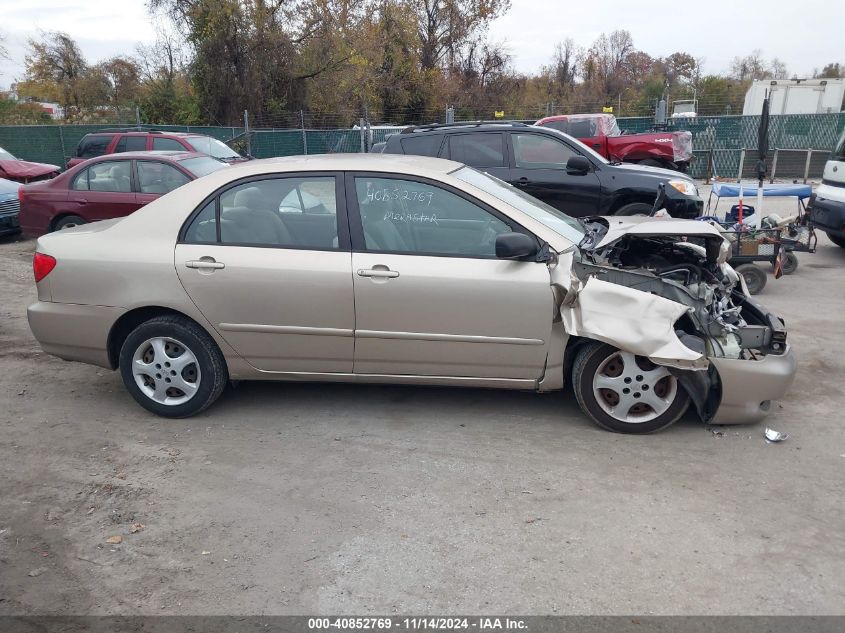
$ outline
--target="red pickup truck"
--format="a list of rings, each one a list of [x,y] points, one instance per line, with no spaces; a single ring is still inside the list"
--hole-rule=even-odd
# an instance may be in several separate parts
[[[553,128],[574,137],[609,160],[627,162],[666,168],[686,172],[693,157],[692,146],[692,134],[688,131],[679,131],[650,133],[626,134],[621,131],[613,114],[578,114],[546,117],[536,122],[537,125]]]

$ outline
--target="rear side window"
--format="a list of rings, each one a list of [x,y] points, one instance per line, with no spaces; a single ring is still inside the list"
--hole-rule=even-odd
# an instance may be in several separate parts
[[[77,150],[77,156],[81,158],[91,158],[103,155],[114,137],[114,135],[88,135],[81,140]]]
[[[174,139],[154,137],[152,150],[179,151],[189,151],[178,141]]]
[[[406,138],[401,138],[400,143],[404,154],[437,157],[443,138],[441,135],[433,134],[435,135],[409,136]]]
[[[474,134],[460,134],[448,136],[449,150],[449,156],[452,160],[476,167],[505,167],[504,144],[504,135],[500,133],[476,133]]]
[[[138,151],[142,151],[146,150],[146,144],[147,140],[146,136],[122,136],[118,142],[115,149],[115,153]]]
[[[75,177],[72,186],[73,190],[84,190],[119,193],[131,193],[131,161],[105,161],[90,166]]]

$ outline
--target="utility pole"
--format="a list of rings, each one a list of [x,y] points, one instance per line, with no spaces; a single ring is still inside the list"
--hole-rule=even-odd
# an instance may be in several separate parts
[[[141,123],[140,110],[139,106],[136,105],[135,110],[135,115],[137,130],[141,132]]]

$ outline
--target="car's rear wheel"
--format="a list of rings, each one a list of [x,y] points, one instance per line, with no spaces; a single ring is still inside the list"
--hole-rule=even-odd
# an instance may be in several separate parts
[[[54,230],[57,231],[64,229],[82,225],[87,223],[85,219],[79,216],[75,215],[67,215],[59,219],[54,226]]]
[[[206,409],[220,396],[228,380],[228,374],[222,353],[212,338],[196,324],[183,317],[170,315],[153,318],[139,325],[128,335],[121,348],[119,366],[125,386],[136,401],[149,411],[165,417],[179,418],[194,415]]]
[[[649,216],[653,208],[652,204],[640,202],[635,202],[624,205],[615,212],[615,215],[624,216]]]
[[[828,232],[829,239],[836,245],[840,247],[845,248],[845,237],[834,235]]]
[[[665,367],[656,365],[647,359],[602,343],[591,343],[580,351],[574,363],[572,377],[575,394],[581,409],[593,420],[602,427],[615,432],[638,434],[650,433],[666,428],[678,420],[685,412],[689,403],[688,395],[675,376]]]

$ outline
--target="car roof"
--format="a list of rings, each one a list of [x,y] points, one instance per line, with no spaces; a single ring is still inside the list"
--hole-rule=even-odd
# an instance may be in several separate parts
[[[85,136],[106,135],[113,136],[119,134],[129,136],[149,136],[164,137],[168,136],[175,137],[203,137],[214,138],[212,136],[195,132],[168,131],[166,130],[132,130],[110,129],[106,129],[86,134]]]
[[[208,155],[197,152],[166,150],[153,150],[151,151],[136,151],[107,154],[89,159],[84,162],[88,163],[120,160],[124,160],[150,158],[157,158],[175,161],[180,161],[192,158],[208,158]]]
[[[448,174],[464,166],[463,163],[443,159],[410,155],[355,153],[337,153],[316,155],[280,157],[254,160],[230,165],[225,172],[230,175],[236,172],[242,176],[265,173],[269,171],[287,172],[302,171],[370,171],[402,174],[435,175]]]

